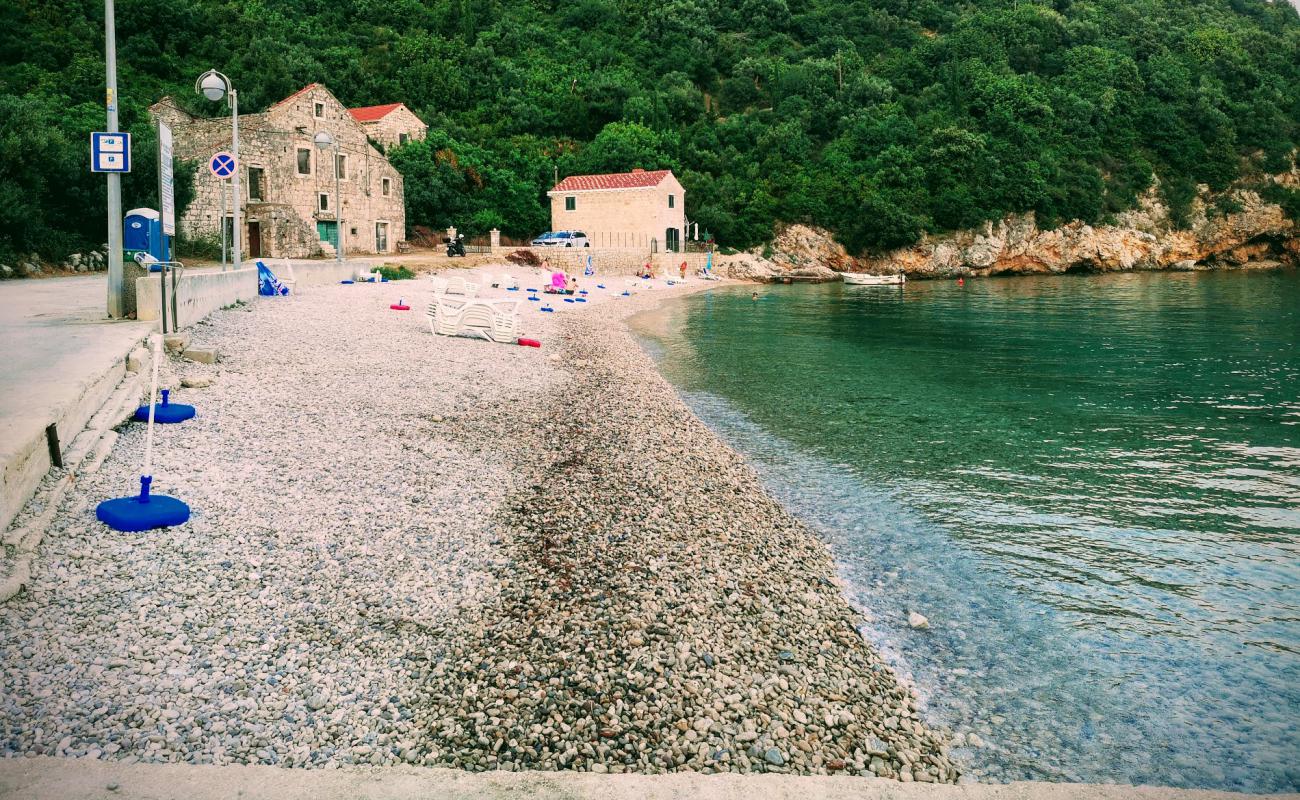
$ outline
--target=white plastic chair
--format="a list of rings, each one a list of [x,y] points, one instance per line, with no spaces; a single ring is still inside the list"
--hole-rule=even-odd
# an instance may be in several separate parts
[[[449,301],[444,297],[436,296],[428,306],[426,312],[430,324],[431,332],[436,335],[455,336],[459,330],[462,304],[456,301]]]
[[[445,291],[446,295],[460,295],[468,298],[472,298],[477,294],[478,288],[477,284],[471,283],[460,277],[453,277],[447,280],[447,287]]]

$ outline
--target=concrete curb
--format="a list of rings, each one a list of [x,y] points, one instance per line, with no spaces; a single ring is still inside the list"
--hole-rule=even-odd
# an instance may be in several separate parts
[[[147,764],[38,757],[0,760],[0,797],[30,800],[63,800],[70,798],[224,800],[228,798],[290,800],[366,800],[424,798],[443,800],[534,798],[541,800],[678,800],[697,797],[712,800],[1064,800],[1213,800],[1250,797],[1296,798],[1300,795],[1243,795],[1225,792],[1117,785],[1032,783],[939,785],[900,783],[884,779],[826,776],[668,774],[655,776],[626,774],[610,775],[571,772],[471,773],[441,768],[399,767],[379,769],[296,770],[269,766],[229,765]]]

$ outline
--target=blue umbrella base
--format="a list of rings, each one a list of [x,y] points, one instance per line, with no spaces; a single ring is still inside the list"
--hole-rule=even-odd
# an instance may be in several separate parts
[[[190,509],[188,505],[176,498],[163,495],[150,495],[144,503],[139,495],[103,501],[97,506],[96,517],[113,529],[123,532],[138,532],[183,524],[190,518]]]
[[[161,403],[154,406],[155,410],[154,421],[161,424],[170,424],[182,422],[194,417],[196,413],[195,407],[187,404],[173,403]],[[138,408],[133,419],[139,421],[147,422],[149,417],[149,406],[145,405]]]

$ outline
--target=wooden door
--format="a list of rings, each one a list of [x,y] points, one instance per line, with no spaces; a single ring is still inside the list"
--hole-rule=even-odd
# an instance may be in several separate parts
[[[260,222],[254,221],[249,221],[247,226],[248,230],[248,253],[250,258],[260,258],[262,255],[262,245],[260,231]]]

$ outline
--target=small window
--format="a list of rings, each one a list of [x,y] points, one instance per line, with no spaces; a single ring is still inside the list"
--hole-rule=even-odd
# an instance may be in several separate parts
[[[668,197],[668,206],[670,209],[675,207],[675,195],[669,194]]]
[[[389,196],[391,192],[391,179],[385,176],[381,181],[381,192],[383,196]]]
[[[337,154],[335,163],[336,175],[340,180],[347,180],[347,175],[346,162],[347,156],[342,154]]]
[[[318,194],[318,209],[323,212],[330,210],[329,203],[329,194],[323,192]]]
[[[565,211],[571,211],[576,210],[576,197],[569,196],[565,198]]]
[[[314,116],[317,118],[324,118],[324,103],[320,102],[314,102]]]
[[[399,145],[405,145],[409,140],[409,134],[405,133],[399,133]]]
[[[311,175],[311,149],[299,148],[297,151],[297,173],[300,175]]]
[[[255,167],[249,167],[248,172],[248,197],[250,201],[260,201],[264,199],[263,192],[263,178],[264,172],[263,168]]]

